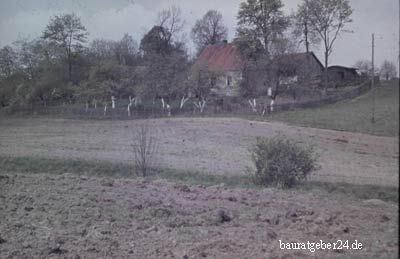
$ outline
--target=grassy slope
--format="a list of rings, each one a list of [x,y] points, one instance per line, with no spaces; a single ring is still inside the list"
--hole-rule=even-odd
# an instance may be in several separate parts
[[[68,173],[73,174],[100,177],[131,178],[138,178],[135,174],[132,166],[126,164],[97,161],[68,160],[58,159],[50,159],[34,157],[4,157],[0,156],[0,177],[2,172],[12,173],[16,172],[21,173],[35,173],[58,174]],[[310,182],[306,182],[294,188],[297,191],[311,193],[316,195],[321,194],[338,195],[360,199],[379,199],[390,202],[398,203],[399,199],[399,189],[396,187],[389,187],[374,185],[360,185],[344,183]],[[149,180],[163,179],[174,182],[183,182],[190,185],[202,185],[207,186],[224,184],[227,187],[256,188],[263,188],[254,184],[250,175],[227,176],[213,175],[196,172],[179,171],[167,169],[158,169],[153,171],[145,178]]]
[[[375,124],[371,123],[372,105],[372,93],[370,92],[352,100],[348,100],[325,106],[320,108],[306,109],[302,109],[274,114],[269,118],[272,120],[282,121],[287,123],[309,127],[323,128],[364,133],[383,136],[398,136],[399,122],[399,89],[398,82],[392,82],[390,83],[382,83],[382,85],[376,88],[376,107]]]

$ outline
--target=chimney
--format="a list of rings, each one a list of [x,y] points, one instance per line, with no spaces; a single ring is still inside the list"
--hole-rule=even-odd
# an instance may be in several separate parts
[[[227,44],[228,42],[229,41],[225,39],[221,42],[224,44]]]

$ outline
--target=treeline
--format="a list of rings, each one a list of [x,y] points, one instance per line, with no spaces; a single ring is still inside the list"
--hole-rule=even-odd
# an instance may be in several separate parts
[[[193,62],[189,56],[183,29],[185,24],[180,9],[176,7],[171,7],[158,13],[158,20],[139,42],[126,33],[119,41],[96,39],[88,43],[89,33],[76,14],[63,14],[52,17],[39,38],[32,40],[21,40],[0,49],[0,107],[33,103],[41,103],[45,105],[53,101],[99,103],[111,102],[111,97],[129,99],[133,101],[161,99],[164,105],[175,99],[181,100],[181,107],[187,100],[188,93],[198,97],[199,105],[205,102],[210,93],[212,85],[209,72],[191,69]],[[297,51],[300,44],[304,44],[306,51],[319,44],[323,44],[325,55],[325,68],[329,57],[333,50],[333,44],[345,25],[351,21],[352,10],[347,0],[304,0],[295,14],[285,15],[282,10],[284,4],[279,0],[245,0],[239,7],[237,18],[238,24],[234,42],[249,61],[248,66],[267,71],[260,76],[266,81],[284,74],[283,69],[272,69],[273,59],[278,55]],[[216,44],[227,38],[227,29],[223,22],[222,14],[215,10],[211,10],[195,23],[190,36],[196,46],[198,55],[208,44]]]

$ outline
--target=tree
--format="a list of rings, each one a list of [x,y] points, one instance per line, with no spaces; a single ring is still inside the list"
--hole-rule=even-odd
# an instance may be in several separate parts
[[[17,65],[16,61],[17,59],[17,55],[12,47],[6,46],[0,49],[0,108],[10,105],[11,99],[15,93],[15,86],[19,83],[15,75],[17,71]]]
[[[170,43],[168,39],[170,35],[167,30],[163,27],[159,26],[154,26],[142,39],[140,45],[140,49],[143,53],[144,56],[155,53],[156,54],[161,55],[165,55],[169,53],[172,48]]]
[[[167,9],[162,10],[158,14],[158,21],[157,25],[163,28],[164,32],[162,36],[166,42],[167,45],[172,43],[174,41],[178,41],[178,37],[185,25],[185,21],[183,20],[180,8],[175,6],[172,6]]]
[[[264,48],[260,40],[249,31],[251,30],[245,29],[241,29],[241,30],[237,32],[236,37],[234,40],[234,44],[238,47],[242,55],[248,60],[253,61],[257,61],[257,59],[263,55]]]
[[[385,80],[388,80],[396,77],[397,73],[397,69],[395,64],[394,63],[387,60],[384,60],[384,61],[381,66],[380,70],[380,74],[384,77]]]
[[[9,46],[6,46],[1,49],[0,50],[0,77],[4,78],[9,77],[14,73],[17,67],[16,61],[17,59],[17,55],[13,49],[13,48]]]
[[[238,22],[237,37],[245,37],[256,40],[262,44],[264,54],[267,60],[270,59],[270,52],[271,46],[284,32],[288,25],[288,19],[284,15],[282,10],[283,6],[282,2],[279,0],[248,0],[245,2],[241,3],[239,12],[238,13]]]
[[[89,48],[89,52],[92,56],[93,58],[98,59],[111,59],[115,58],[115,47],[117,43],[116,41],[110,40],[99,39],[95,39],[90,43]]]
[[[57,47],[41,39],[35,39],[30,41],[26,40],[19,40],[14,43],[17,48],[18,58],[18,65],[21,71],[26,75],[26,79],[33,82],[37,80],[43,71],[42,66],[43,68],[44,63],[55,63],[59,58],[57,52],[60,50]]]
[[[333,50],[333,45],[339,35],[343,30],[346,24],[352,22],[351,18],[352,10],[348,0],[304,0],[303,5],[308,11],[308,18],[311,26],[311,30],[316,33],[323,43],[324,49],[325,71],[325,80],[324,92],[325,94],[328,86],[328,60]]]
[[[142,39],[140,45],[140,49],[143,53],[142,65],[144,66],[143,73],[143,78],[142,91],[142,95],[153,99],[160,98],[164,108],[169,98],[174,98],[181,94],[186,85],[187,77],[188,59],[185,46],[183,42],[177,40],[179,32],[183,27],[183,22],[180,16],[180,9],[173,7],[159,13],[159,21]]]
[[[306,51],[306,53],[309,53],[310,48],[310,44],[315,45],[320,43],[320,39],[315,31],[311,29],[310,13],[308,5],[304,2],[303,2],[298,8],[297,12],[292,16],[293,30],[293,34],[296,38],[300,38],[300,43],[304,43]]]
[[[144,63],[145,68],[144,75],[144,79],[146,87],[145,96],[152,98],[159,98],[167,100],[184,94],[183,91],[185,87],[187,79],[187,70],[189,66],[187,56],[185,52],[177,46],[167,55],[159,55],[155,53],[149,54],[144,58]]]
[[[371,61],[363,59],[362,59],[355,62],[354,67],[358,69],[359,72],[363,75],[371,75],[372,66]]]
[[[135,61],[135,57],[138,51],[138,45],[136,41],[128,34],[124,34],[123,38],[118,42],[117,43],[115,47],[115,51],[116,57],[119,63],[119,64],[128,65],[133,65]]]
[[[99,61],[91,66],[88,78],[84,83],[79,96],[87,101],[92,101],[95,103],[98,101],[106,102],[110,100],[111,96],[114,96],[118,98],[126,97],[134,94],[135,73],[133,68],[125,65],[119,64],[117,59],[105,59]]]
[[[197,20],[191,32],[191,36],[193,40],[197,47],[198,55],[205,46],[215,44],[227,38],[227,34],[228,30],[223,23],[222,14],[215,10],[209,10],[201,19]]]
[[[83,47],[82,43],[85,43],[88,35],[86,29],[82,24],[80,18],[73,13],[71,14],[66,14],[59,16],[55,16],[51,19],[44,32],[42,37],[62,47],[65,51],[66,56],[68,65],[68,70],[69,80],[72,81],[72,73],[73,61],[76,53],[80,51]]]

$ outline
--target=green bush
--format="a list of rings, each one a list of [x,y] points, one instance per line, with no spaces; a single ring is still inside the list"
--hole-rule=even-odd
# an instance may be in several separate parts
[[[254,147],[249,150],[256,169],[254,176],[254,180],[256,184],[267,186],[272,186],[282,188],[291,188],[301,181],[306,180],[307,175],[316,168],[316,158],[312,147],[304,147],[299,145],[293,141],[281,136],[277,136],[269,139],[259,137]]]

